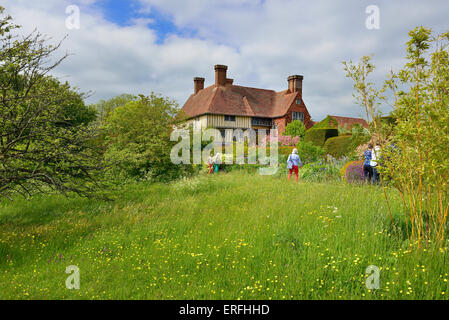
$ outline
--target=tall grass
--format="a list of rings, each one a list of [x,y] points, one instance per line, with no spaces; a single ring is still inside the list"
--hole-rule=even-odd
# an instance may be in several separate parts
[[[411,250],[406,233],[393,233],[382,189],[371,186],[356,186],[339,183],[287,182],[285,175],[263,176],[239,172],[186,179],[169,184],[128,184],[119,192],[114,202],[80,199],[68,199],[58,196],[35,198],[30,201],[0,202],[0,298],[35,299],[280,299],[446,299],[448,288],[447,246],[433,247],[419,251]],[[65,289],[66,269],[70,264],[80,268],[81,290]],[[366,269],[370,264],[380,267],[380,290],[366,289]],[[401,222],[402,205],[399,195],[389,190],[393,215],[396,221]]]

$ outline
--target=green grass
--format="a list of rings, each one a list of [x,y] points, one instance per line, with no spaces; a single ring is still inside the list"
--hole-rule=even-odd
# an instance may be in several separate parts
[[[29,202],[19,198],[14,202],[0,201],[0,299],[283,299],[448,299],[448,248],[433,248],[410,250],[406,236],[393,234],[387,209],[381,189],[369,186],[356,186],[339,183],[289,183],[284,176],[262,176],[240,172],[200,177],[169,184],[152,184],[138,183],[123,186],[114,202],[54,196],[36,197]],[[71,264],[80,268],[81,290],[69,290],[65,288],[66,268]],[[365,285],[365,270],[370,264],[381,268],[379,290],[369,291]],[[398,223],[401,218],[400,202],[393,193],[392,210]]]

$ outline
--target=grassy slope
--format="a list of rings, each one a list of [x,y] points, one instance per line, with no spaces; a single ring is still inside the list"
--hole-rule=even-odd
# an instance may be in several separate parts
[[[57,196],[36,198],[28,203],[20,199],[13,203],[0,202],[0,298],[55,299],[87,298],[176,299],[340,299],[384,299],[429,298],[447,299],[447,250],[432,249],[418,252],[408,251],[406,241],[390,234],[387,209],[380,189],[339,184],[288,183],[284,177],[265,177],[240,173],[198,178],[169,185],[134,184],[126,186],[114,203],[80,199],[67,199]],[[381,267],[381,289],[370,293],[365,286],[365,270],[370,264]],[[81,274],[81,290],[65,289],[65,268],[69,265],[79,266]],[[391,209],[399,213],[400,205],[396,201]]]

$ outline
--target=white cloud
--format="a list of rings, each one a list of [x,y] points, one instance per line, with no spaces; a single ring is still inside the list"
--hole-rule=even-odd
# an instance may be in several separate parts
[[[35,27],[58,40],[69,34],[63,49],[73,53],[56,71],[57,75],[86,91],[92,90],[96,92],[90,101],[111,97],[125,92],[148,94],[151,90],[175,98],[181,105],[193,90],[193,76],[206,76],[206,85],[213,83],[213,64],[227,64],[229,68],[229,77],[234,78],[236,84],[280,90],[286,89],[288,75],[295,74],[304,74],[304,99],[314,119],[318,120],[329,114],[361,116],[360,108],[354,105],[352,97],[352,84],[345,76],[340,61],[352,59],[356,60],[363,55],[375,53],[375,63],[380,67],[374,79],[379,82],[390,67],[398,68],[403,60],[407,32],[416,25],[426,25],[442,32],[447,26],[445,14],[449,8],[448,1],[421,2],[413,0],[405,7],[400,2],[348,0],[344,2],[338,1],[247,0],[243,1],[231,0],[138,0],[144,5],[143,10],[149,12],[156,10],[170,18],[179,30],[195,30],[195,38],[172,35],[160,42],[155,31],[150,29],[158,22],[147,18],[137,17],[126,26],[119,26],[106,20],[98,7],[90,6],[95,0],[68,1],[64,0],[3,0],[2,4],[28,32]],[[73,2],[81,6],[81,30],[69,30],[65,28],[65,7]],[[365,28],[365,7],[371,4],[378,4],[381,14],[381,30],[371,31]]]

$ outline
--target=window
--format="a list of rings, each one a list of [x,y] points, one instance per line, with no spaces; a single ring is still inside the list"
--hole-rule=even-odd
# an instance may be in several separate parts
[[[235,122],[235,116],[231,116],[225,115],[224,118],[225,121],[230,121]]]
[[[301,104],[301,99],[296,99],[296,104],[299,105]]]
[[[304,122],[304,112],[292,112],[292,120],[300,120],[300,121]]]
[[[271,127],[272,123],[270,118],[252,118],[251,121],[252,126],[262,126]]]

